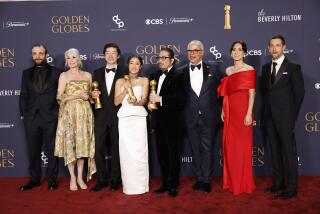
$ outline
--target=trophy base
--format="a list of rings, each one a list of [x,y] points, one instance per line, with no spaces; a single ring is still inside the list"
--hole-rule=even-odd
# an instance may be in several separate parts
[[[95,109],[101,109],[102,108],[102,104],[101,103],[99,104],[95,104]]]
[[[149,103],[148,106],[150,110],[154,110],[158,109],[156,104],[154,103]]]

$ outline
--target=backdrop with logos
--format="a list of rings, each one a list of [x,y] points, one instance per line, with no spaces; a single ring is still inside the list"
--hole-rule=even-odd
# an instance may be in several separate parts
[[[198,1],[186,0],[182,2],[169,0],[155,1],[142,0],[138,2],[121,0],[115,1],[53,0],[51,1],[0,1],[0,143],[0,176],[26,176],[28,164],[24,131],[18,109],[22,71],[32,65],[31,56],[31,46],[36,43],[44,43],[49,50],[48,62],[63,70],[64,66],[64,51],[73,47],[79,49],[86,70],[91,72],[104,65],[103,46],[109,42],[115,42],[120,46],[122,53],[120,63],[124,65],[129,54],[137,54],[143,57],[144,65],[142,75],[147,76],[157,69],[156,58],[161,47],[167,46],[173,48],[179,68],[187,63],[186,51],[188,42],[195,39],[203,41],[205,48],[205,57],[204,61],[214,66],[221,72],[232,63],[229,52],[231,43],[236,40],[244,40],[248,46],[248,54],[245,61],[257,69],[257,95],[254,110],[255,114],[254,129],[254,144],[252,156],[255,175],[270,175],[271,169],[268,147],[263,137],[263,124],[260,119],[261,101],[259,87],[262,65],[270,60],[267,50],[267,44],[270,37],[275,34],[281,34],[286,38],[287,46],[284,54],[293,61],[302,64],[306,94],[295,128],[298,151],[299,171],[301,175],[320,175],[319,155],[320,147],[319,135],[320,131],[320,75],[319,71],[320,59],[320,32],[317,22],[320,18],[320,2],[316,0],[276,0],[262,1],[246,0],[240,1],[232,0]],[[192,176],[190,146],[185,138],[182,150],[181,167],[181,176]],[[221,134],[221,129],[215,141],[214,175],[222,175]],[[150,133],[149,150],[151,175],[160,175],[153,137]],[[41,154],[44,169],[47,163],[46,153]],[[61,175],[66,175],[66,170],[61,159]],[[111,157],[107,156],[106,161]]]

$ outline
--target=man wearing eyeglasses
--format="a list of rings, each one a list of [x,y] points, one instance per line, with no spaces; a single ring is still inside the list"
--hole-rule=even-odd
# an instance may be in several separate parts
[[[213,168],[213,160],[214,136],[220,119],[220,108],[217,97],[217,87],[220,82],[221,76],[218,72],[213,71],[211,67],[203,62],[204,51],[204,47],[201,41],[193,40],[188,44],[187,49],[189,62],[187,66],[183,69],[185,77],[187,83],[185,89],[184,95],[186,99],[186,104],[184,112],[184,121],[186,128],[186,135],[191,146],[192,154],[193,169],[196,176],[196,181],[193,187],[194,190],[207,192],[211,192],[211,184]]]
[[[168,48],[161,48],[157,61],[160,69],[150,75],[150,80],[155,80],[157,83],[157,94],[150,94],[149,98],[151,103],[157,103],[157,109],[152,111],[151,116],[151,125],[154,130],[156,141],[158,158],[162,176],[162,186],[154,191],[157,195],[168,191],[168,195],[171,197],[176,197],[178,193],[177,190],[179,183],[180,159],[180,153],[179,149],[181,141],[181,111],[183,107],[183,90],[185,81],[183,74],[175,69],[174,62],[175,62],[173,49]]]

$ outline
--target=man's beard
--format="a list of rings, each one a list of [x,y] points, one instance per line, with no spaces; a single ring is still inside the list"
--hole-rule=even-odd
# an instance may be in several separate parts
[[[47,64],[46,59],[44,59],[39,62],[40,63],[36,62],[39,60],[35,61],[37,60],[33,60],[35,66],[42,66]]]

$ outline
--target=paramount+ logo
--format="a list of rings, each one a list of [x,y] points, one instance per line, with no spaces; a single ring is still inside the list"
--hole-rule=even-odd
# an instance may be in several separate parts
[[[65,34],[76,33],[86,33],[90,32],[90,18],[89,16],[81,15],[78,15],[74,16],[52,16],[51,19],[51,25],[52,23],[51,31],[56,34],[60,34],[67,33]]]

